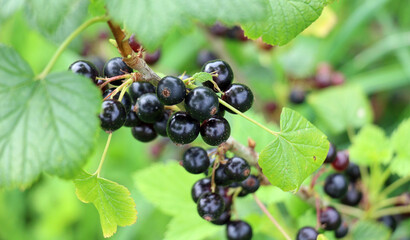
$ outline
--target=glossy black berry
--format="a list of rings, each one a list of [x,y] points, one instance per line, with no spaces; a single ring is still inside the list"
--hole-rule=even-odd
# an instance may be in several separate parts
[[[163,117],[159,120],[154,123],[153,125],[155,130],[158,134],[162,136],[167,137],[167,131],[166,133],[167,125],[170,115],[170,113],[166,111],[163,112]]]
[[[187,144],[192,142],[196,139],[198,135],[200,130],[200,126],[199,122],[191,117],[188,113],[184,112],[177,112],[172,115],[168,121],[167,128],[167,135],[174,143],[181,144]]]
[[[292,89],[290,94],[289,97],[289,101],[295,104],[301,104],[305,102],[306,94],[306,93],[303,89],[297,88],[293,88],[295,89]]]
[[[214,60],[206,63],[202,68],[202,72],[213,73],[211,72],[215,72],[219,75],[213,77],[213,81],[217,84],[220,90],[223,91],[227,90],[230,85],[232,84],[234,75],[232,70],[228,63],[224,61],[220,60]],[[212,89],[214,89],[214,87],[212,83],[208,81],[203,83],[203,85],[208,87]]]
[[[320,215],[320,222],[323,229],[328,230],[336,230],[341,224],[341,218],[340,214],[335,208],[331,207],[328,207],[323,210],[321,210]]]
[[[251,227],[247,222],[240,220],[236,220],[238,221],[231,221],[227,223],[226,228],[226,235],[228,240],[248,240],[252,239],[253,232]]]
[[[250,176],[241,182],[242,191],[243,191],[247,193],[252,193],[256,192],[259,188],[260,186],[260,182],[258,178],[254,175],[250,175]]]
[[[182,165],[188,172],[195,174],[203,173],[204,172],[209,168],[210,162],[207,153],[203,148],[197,147],[192,147],[185,151],[185,152],[183,156]]]
[[[241,112],[245,112],[251,108],[253,103],[254,97],[252,91],[246,86],[242,84],[232,84],[224,93],[222,96],[222,100],[223,100]],[[231,113],[235,113],[233,111],[227,108],[226,109],[226,110]]]
[[[131,48],[132,48],[134,52],[137,52],[141,50],[141,45],[137,40],[135,34],[134,35],[133,33],[129,39],[129,44]]]
[[[146,93],[139,97],[137,101],[134,109],[138,116],[138,118],[144,122],[149,123],[154,123],[162,118],[163,116],[164,107],[157,97],[156,94],[152,93]]]
[[[128,93],[126,92],[125,92],[123,97],[121,101],[121,102],[124,106],[127,112],[127,113],[131,110],[132,104],[131,99]],[[103,96],[103,98],[107,97],[110,94],[115,90],[115,88],[111,88],[104,91]],[[119,92],[113,97],[112,97],[113,99],[118,100],[120,96],[121,92]]]
[[[197,210],[199,215],[203,218],[208,221],[212,221],[215,220],[223,213],[224,209],[224,201],[222,197],[217,193],[208,192],[200,196],[197,203]]]
[[[131,129],[133,137],[138,140],[142,142],[149,142],[153,140],[157,137],[157,134],[154,129],[152,125],[150,124],[144,123],[142,123],[136,126]]]
[[[217,225],[223,225],[227,224],[230,220],[231,216],[230,210],[225,210],[219,217],[214,220],[210,221],[214,224]]]
[[[232,183],[232,181],[228,175],[227,176],[226,169],[226,164],[224,164],[220,163],[218,168],[215,171],[215,183],[219,186],[226,186]]]
[[[224,199],[225,209],[225,210],[229,210],[232,204],[233,198],[233,197],[232,193],[229,193],[229,186],[217,186],[216,188],[216,192]]]
[[[331,163],[333,168],[338,171],[343,171],[348,167],[349,163],[349,156],[347,152],[345,151],[339,151],[338,153],[337,151],[336,157],[332,163]]]
[[[194,184],[191,189],[191,195],[194,202],[196,203],[202,194],[209,192],[211,192],[211,179],[209,178],[203,178],[194,183]]]
[[[201,50],[198,54],[196,60],[197,64],[199,67],[203,67],[207,62],[214,60],[218,58],[214,53],[208,50]]]
[[[318,233],[314,228],[310,227],[304,227],[300,229],[297,234],[296,240],[316,240],[318,235]]]
[[[326,194],[333,198],[339,198],[343,197],[346,193],[348,188],[348,183],[346,179],[342,174],[336,173],[328,176],[325,181],[324,190]]]
[[[337,153],[336,146],[334,144],[330,143],[329,150],[328,152],[325,160],[324,163],[331,163],[335,160],[336,156],[336,151]]]
[[[203,122],[200,128],[200,133],[205,143],[212,146],[217,146],[224,142],[229,138],[231,130],[228,122],[225,118],[217,116],[213,116]]]
[[[98,83],[97,82],[96,76],[97,78],[99,74],[97,69],[94,64],[88,61],[83,60],[80,60],[76,61],[69,66],[69,70],[70,70],[74,73],[79,74],[91,79],[94,83]]]
[[[350,162],[349,163],[349,164],[345,171],[346,175],[349,179],[350,181],[355,182],[359,179],[361,178],[361,174],[359,166],[357,164]]]
[[[347,224],[348,223],[344,222],[335,230],[334,235],[337,238],[341,238],[345,237],[348,233],[349,229]]]
[[[362,198],[362,193],[356,189],[355,185],[354,184],[350,184],[346,193],[341,200],[341,201],[343,204],[351,206],[355,206],[359,204]]]
[[[226,35],[229,28],[222,24],[223,23],[217,22],[209,28],[210,33],[216,36],[222,37]]]
[[[186,95],[186,88],[184,82],[179,78],[171,76],[166,76],[159,81],[157,88],[157,95],[159,100],[165,105],[174,105],[179,103],[183,101]]]
[[[248,163],[242,158],[236,156],[234,157],[229,159],[227,163],[226,162],[226,167],[225,171],[231,180],[236,181],[242,181],[246,179],[250,174],[250,167]]]
[[[126,119],[126,111],[122,103],[114,99],[109,99],[102,102],[102,110],[100,114],[99,113],[99,117],[101,121],[101,127],[103,130],[111,132],[116,130],[123,126],[124,123]]]
[[[156,91],[155,86],[148,82],[135,82],[133,83],[132,83],[129,89],[129,93],[133,102],[135,103],[140,96],[147,93],[155,93]]]
[[[384,216],[378,219],[378,221],[382,223],[393,231],[395,230],[397,226],[397,222],[393,216],[389,215],[385,216]]]
[[[132,68],[126,65],[125,61],[124,63],[121,57],[115,57],[117,58],[113,58],[106,62],[106,63],[103,70],[103,75],[108,78],[109,78],[129,73],[133,72]],[[123,81],[119,80],[115,80],[117,81],[110,82],[110,84],[117,86],[121,85]]]
[[[132,110],[133,108],[132,106],[131,109],[128,113],[124,125],[124,126],[129,127],[134,127],[142,123],[142,122],[138,117],[136,113]]]
[[[188,93],[185,99],[185,107],[188,113],[194,118],[200,121],[202,121],[209,118],[217,113],[219,108],[219,104],[217,95],[210,89],[206,87],[197,87]]]
[[[160,58],[161,54],[161,49],[160,51],[159,49],[151,53],[150,52],[146,52],[144,56],[144,59],[147,64],[152,65],[158,62]]]

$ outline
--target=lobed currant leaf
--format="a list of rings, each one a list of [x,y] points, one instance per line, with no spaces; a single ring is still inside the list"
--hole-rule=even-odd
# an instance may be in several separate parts
[[[391,138],[392,143],[392,147],[395,153],[395,156],[392,161],[390,168],[392,172],[397,174],[402,177],[409,176],[410,174],[410,142],[408,141],[408,137],[410,134],[410,119],[407,119],[400,124],[393,134]]]
[[[352,230],[351,234],[353,239],[372,239],[385,240],[390,239],[390,232],[388,228],[382,224],[381,223],[368,220],[362,220],[364,221],[359,221]]]

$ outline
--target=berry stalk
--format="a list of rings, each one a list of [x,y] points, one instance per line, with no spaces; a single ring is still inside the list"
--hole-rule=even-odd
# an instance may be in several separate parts
[[[108,153],[108,148],[109,148],[112,137],[112,133],[111,132],[108,136],[107,140],[102,156],[98,167],[96,171],[93,175],[97,174],[97,177],[101,176],[100,175],[100,171],[101,173],[102,166],[106,157],[107,151]]]

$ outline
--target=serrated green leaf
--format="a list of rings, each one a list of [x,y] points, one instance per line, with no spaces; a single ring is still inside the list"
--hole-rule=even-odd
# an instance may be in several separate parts
[[[192,77],[196,82],[201,83],[208,81],[213,80],[212,75],[210,73],[204,72],[197,72],[199,73],[195,73]]]
[[[229,24],[239,24],[248,22],[256,19],[260,19],[264,14],[264,0],[255,0],[251,1],[245,0],[226,0],[222,1],[214,0],[198,0],[194,1],[174,0],[141,0],[137,2],[131,0],[115,1],[105,0],[109,14],[117,21],[124,24],[128,31],[136,34],[139,41],[142,42],[143,46],[149,50],[153,50],[160,46],[161,42],[173,31],[177,29],[187,29],[193,26],[196,21],[200,21],[207,24],[210,24],[216,21],[220,21]]]
[[[410,141],[407,140],[410,135],[410,119],[407,119],[400,124],[393,134],[391,138],[392,143],[392,147],[395,153],[395,156],[391,163],[390,170],[402,177],[410,175]]]
[[[23,0],[12,0],[14,1],[6,0],[0,0],[0,7],[1,5],[0,12],[0,24],[13,14],[22,6],[25,1]]]
[[[245,31],[245,35],[253,39],[260,38],[261,36],[264,42],[274,45],[283,45],[289,42],[316,20],[321,15],[323,8],[327,5],[327,0],[266,0],[267,15],[263,21],[255,22],[243,25]]]
[[[270,182],[284,191],[297,191],[304,180],[321,166],[325,159],[329,148],[329,143],[326,136],[311,123],[298,113],[288,108],[284,108],[281,114],[280,125],[281,130],[279,134],[273,137],[276,138],[260,153],[259,162],[263,172]]]
[[[353,162],[363,165],[370,165],[373,163],[387,163],[390,159],[392,153],[389,140],[385,135],[384,131],[380,128],[374,125],[365,125],[353,140],[353,142],[349,150],[350,157],[355,161]]]
[[[359,221],[356,226],[352,229],[352,239],[370,239],[385,240],[389,239],[390,235],[390,232],[387,227],[380,223],[376,222],[363,220],[364,221]]]
[[[25,13],[28,22],[42,34],[46,37],[56,42],[61,42],[80,25],[82,24],[87,15],[89,0],[61,0],[57,1],[39,0],[31,0],[26,2],[25,7]]]
[[[199,179],[199,176],[190,174],[181,166],[176,161],[165,164],[156,164],[137,172],[134,179],[137,187],[146,198],[164,212],[171,215],[177,215],[188,212],[193,211],[195,212],[195,205],[191,197],[191,188],[195,181]]]
[[[89,3],[88,9],[89,13],[94,16],[101,16],[106,14],[105,3],[105,1],[103,0],[90,0],[90,5]]]
[[[363,90],[357,87],[346,86],[344,87],[334,87],[326,89],[314,94],[311,94],[308,98],[308,102],[311,106],[316,114],[317,120],[325,129],[326,131],[336,135],[341,133],[350,128],[359,128],[372,121],[373,118],[370,104]]]
[[[136,206],[134,201],[130,196],[129,190],[125,187],[109,180],[98,177],[96,174],[92,175],[85,172],[82,172],[74,181],[76,188],[76,193],[78,198],[85,203],[93,203],[99,212],[101,225],[102,227],[104,237],[111,237],[117,230],[117,226],[125,226],[132,225],[137,220],[137,212],[135,208]]]
[[[81,169],[92,149],[99,124],[97,114],[99,110],[101,97],[98,90],[89,79],[69,72],[56,73],[48,75],[45,79],[36,81],[28,64],[11,48],[0,45],[0,96],[1,100],[0,106],[0,187],[26,187],[36,179],[42,171],[65,177],[71,177]]]

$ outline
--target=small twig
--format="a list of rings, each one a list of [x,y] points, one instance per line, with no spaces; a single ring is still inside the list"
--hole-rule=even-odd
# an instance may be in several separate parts
[[[313,190],[318,178],[326,171],[326,168],[323,167],[323,164],[322,167],[314,176],[310,184],[310,191],[314,191]]]
[[[122,75],[121,75],[109,78],[98,78],[97,76],[97,79],[101,80],[105,80],[103,81],[105,82],[100,85],[98,86],[102,89],[103,88],[109,83],[114,81],[128,78],[132,76],[131,74],[124,74]]]
[[[372,215],[373,218],[379,218],[383,216],[390,215],[396,215],[406,213],[410,213],[410,205],[405,205],[407,206],[401,206],[388,208],[382,209],[378,211],[377,211],[373,214]]]

